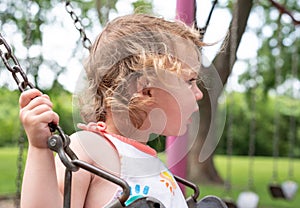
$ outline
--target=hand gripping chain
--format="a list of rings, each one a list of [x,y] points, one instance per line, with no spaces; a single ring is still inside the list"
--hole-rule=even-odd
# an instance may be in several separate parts
[[[17,84],[20,91],[20,92],[24,92],[27,88],[33,89],[34,87],[32,83],[28,81],[28,78],[19,63],[19,62],[12,52],[11,48],[3,37],[1,33],[0,34],[0,55],[3,62],[6,67],[12,74],[13,78]],[[77,158],[73,152],[69,147],[69,140],[68,136],[64,133],[61,127],[53,123],[49,123],[49,127],[51,132],[53,132],[57,131],[59,135],[55,135],[49,138],[49,143],[48,141],[49,148],[52,148],[56,145],[54,145],[58,139],[58,137],[60,137],[63,144],[63,147],[64,151],[59,150],[61,151],[58,152],[60,157],[62,161],[69,169],[74,171],[77,169],[74,164],[70,163],[67,158],[67,154],[71,159],[77,159]]]
[[[119,199],[111,207],[123,207],[123,206],[128,198],[130,193],[128,184],[123,180],[107,172],[93,166],[85,162],[79,160],[73,151],[69,148],[70,140],[69,136],[64,133],[61,127],[53,123],[49,123],[49,128],[51,132],[58,132],[58,134],[52,135],[48,140],[48,148],[57,153],[61,161],[66,167],[65,179],[64,202],[64,208],[70,208],[71,185],[72,173],[76,171],[80,168],[84,169],[106,179],[122,187],[123,188],[123,192]],[[29,81],[27,76],[20,65],[18,59],[14,55],[11,48],[7,42],[4,38],[0,32],[0,55],[3,62],[5,66],[11,73],[20,91],[23,92],[27,89],[33,89],[34,85]]]

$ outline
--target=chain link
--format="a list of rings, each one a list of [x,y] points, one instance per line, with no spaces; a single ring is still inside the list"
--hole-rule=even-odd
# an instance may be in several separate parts
[[[81,40],[83,45],[86,49],[90,50],[92,44],[90,40],[87,36],[84,28],[80,18],[76,14],[69,0],[66,0],[65,7],[66,11],[68,12],[72,19],[74,23],[76,29],[79,31]]]
[[[0,55],[3,62],[6,67],[11,73],[20,91],[23,92],[27,89],[25,88],[34,88],[33,84],[30,82],[29,82],[27,77],[19,63],[17,59],[12,52],[11,48],[4,38],[3,37],[1,33],[0,34]]]
[[[31,89],[35,88],[33,84],[29,82],[27,77],[25,73],[19,63],[17,59],[12,52],[11,48],[9,45],[0,33],[0,55],[6,67],[12,74],[12,75],[18,86],[20,91],[23,92],[28,88],[32,88]],[[74,156],[71,149],[69,151],[68,146],[69,144],[67,136],[64,132],[61,127],[53,123],[49,123],[48,125],[51,132],[53,132],[57,131],[58,133],[62,139],[64,144],[64,150],[68,148],[67,154],[72,158]]]

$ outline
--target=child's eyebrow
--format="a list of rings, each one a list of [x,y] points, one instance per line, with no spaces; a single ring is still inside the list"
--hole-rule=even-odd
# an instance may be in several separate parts
[[[183,76],[181,77],[188,78],[193,78],[198,77],[199,73],[197,71],[190,69],[185,69],[187,70],[183,70],[181,75]]]

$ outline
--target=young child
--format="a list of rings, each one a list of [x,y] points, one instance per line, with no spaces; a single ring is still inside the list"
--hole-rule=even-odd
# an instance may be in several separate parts
[[[151,133],[159,134],[167,136],[176,136],[183,135],[191,122],[191,117],[198,109],[197,100],[201,99],[203,95],[196,83],[199,75],[200,63],[200,55],[199,48],[204,45],[200,40],[199,33],[179,22],[173,22],[148,15],[136,14],[120,17],[110,22],[98,37],[93,45],[85,65],[88,86],[81,100],[82,107],[81,112],[82,118],[87,124],[77,124],[83,130],[70,135],[71,141],[70,147],[80,159],[125,179],[131,188],[131,194],[126,203],[127,205],[136,199],[143,196],[150,196],[157,199],[168,208],[182,208],[187,207],[184,197],[172,175],[157,157],[155,150],[146,145]],[[52,104],[48,96],[33,88],[21,94],[20,99],[20,117],[26,132],[29,143],[27,160],[24,174],[21,198],[21,208],[48,207],[62,207],[65,168],[59,159],[55,159],[52,151],[47,148],[47,141],[51,133],[47,124],[52,122],[58,125],[59,117],[52,109]],[[120,187],[87,171],[81,169],[73,173],[71,203],[72,208],[104,207],[118,197],[122,191]]]

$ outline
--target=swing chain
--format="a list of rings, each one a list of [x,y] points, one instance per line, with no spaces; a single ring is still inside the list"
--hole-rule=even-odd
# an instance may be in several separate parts
[[[17,84],[20,91],[23,92],[28,88],[32,89],[35,88],[33,84],[32,83],[28,81],[28,78],[26,74],[20,65],[18,60],[14,55],[11,48],[7,42],[4,38],[0,32],[0,55],[3,62],[7,69],[11,72],[13,77]],[[75,170],[77,169],[73,163],[68,160],[68,157],[72,159],[72,160],[77,159],[77,158],[74,152],[69,148],[70,140],[68,136],[64,133],[61,127],[53,123],[49,123],[48,125],[51,132],[53,132],[57,131],[58,133],[57,137],[53,139],[53,136],[49,138],[48,143],[50,149],[55,149],[57,147],[61,154],[59,154],[60,158],[66,166],[67,163],[67,168],[70,168],[71,170]],[[55,144],[59,141],[57,140],[61,140],[62,146],[62,150],[59,146],[58,148]]]
[[[79,31],[81,40],[83,45],[86,49],[90,50],[92,44],[90,40],[87,36],[81,20],[76,13],[75,13],[70,1],[68,0],[66,0],[65,7],[66,11],[68,12],[72,19],[74,23],[75,28]]]
[[[18,87],[21,92],[24,92],[26,88],[34,88],[33,84],[30,82],[29,82],[27,77],[19,63],[17,59],[12,52],[11,48],[1,34],[0,32],[0,55],[3,62],[7,69],[11,72],[14,79],[17,84]],[[3,46],[5,50],[3,52]]]
[[[196,15],[197,11],[197,1],[195,0],[194,3],[194,23],[196,28],[199,32],[200,36],[200,40],[203,41],[203,39],[209,24],[212,16],[213,10],[214,12],[215,7],[218,2],[218,0],[214,0],[208,16],[206,22],[204,26],[200,28],[201,27],[198,27]]]

